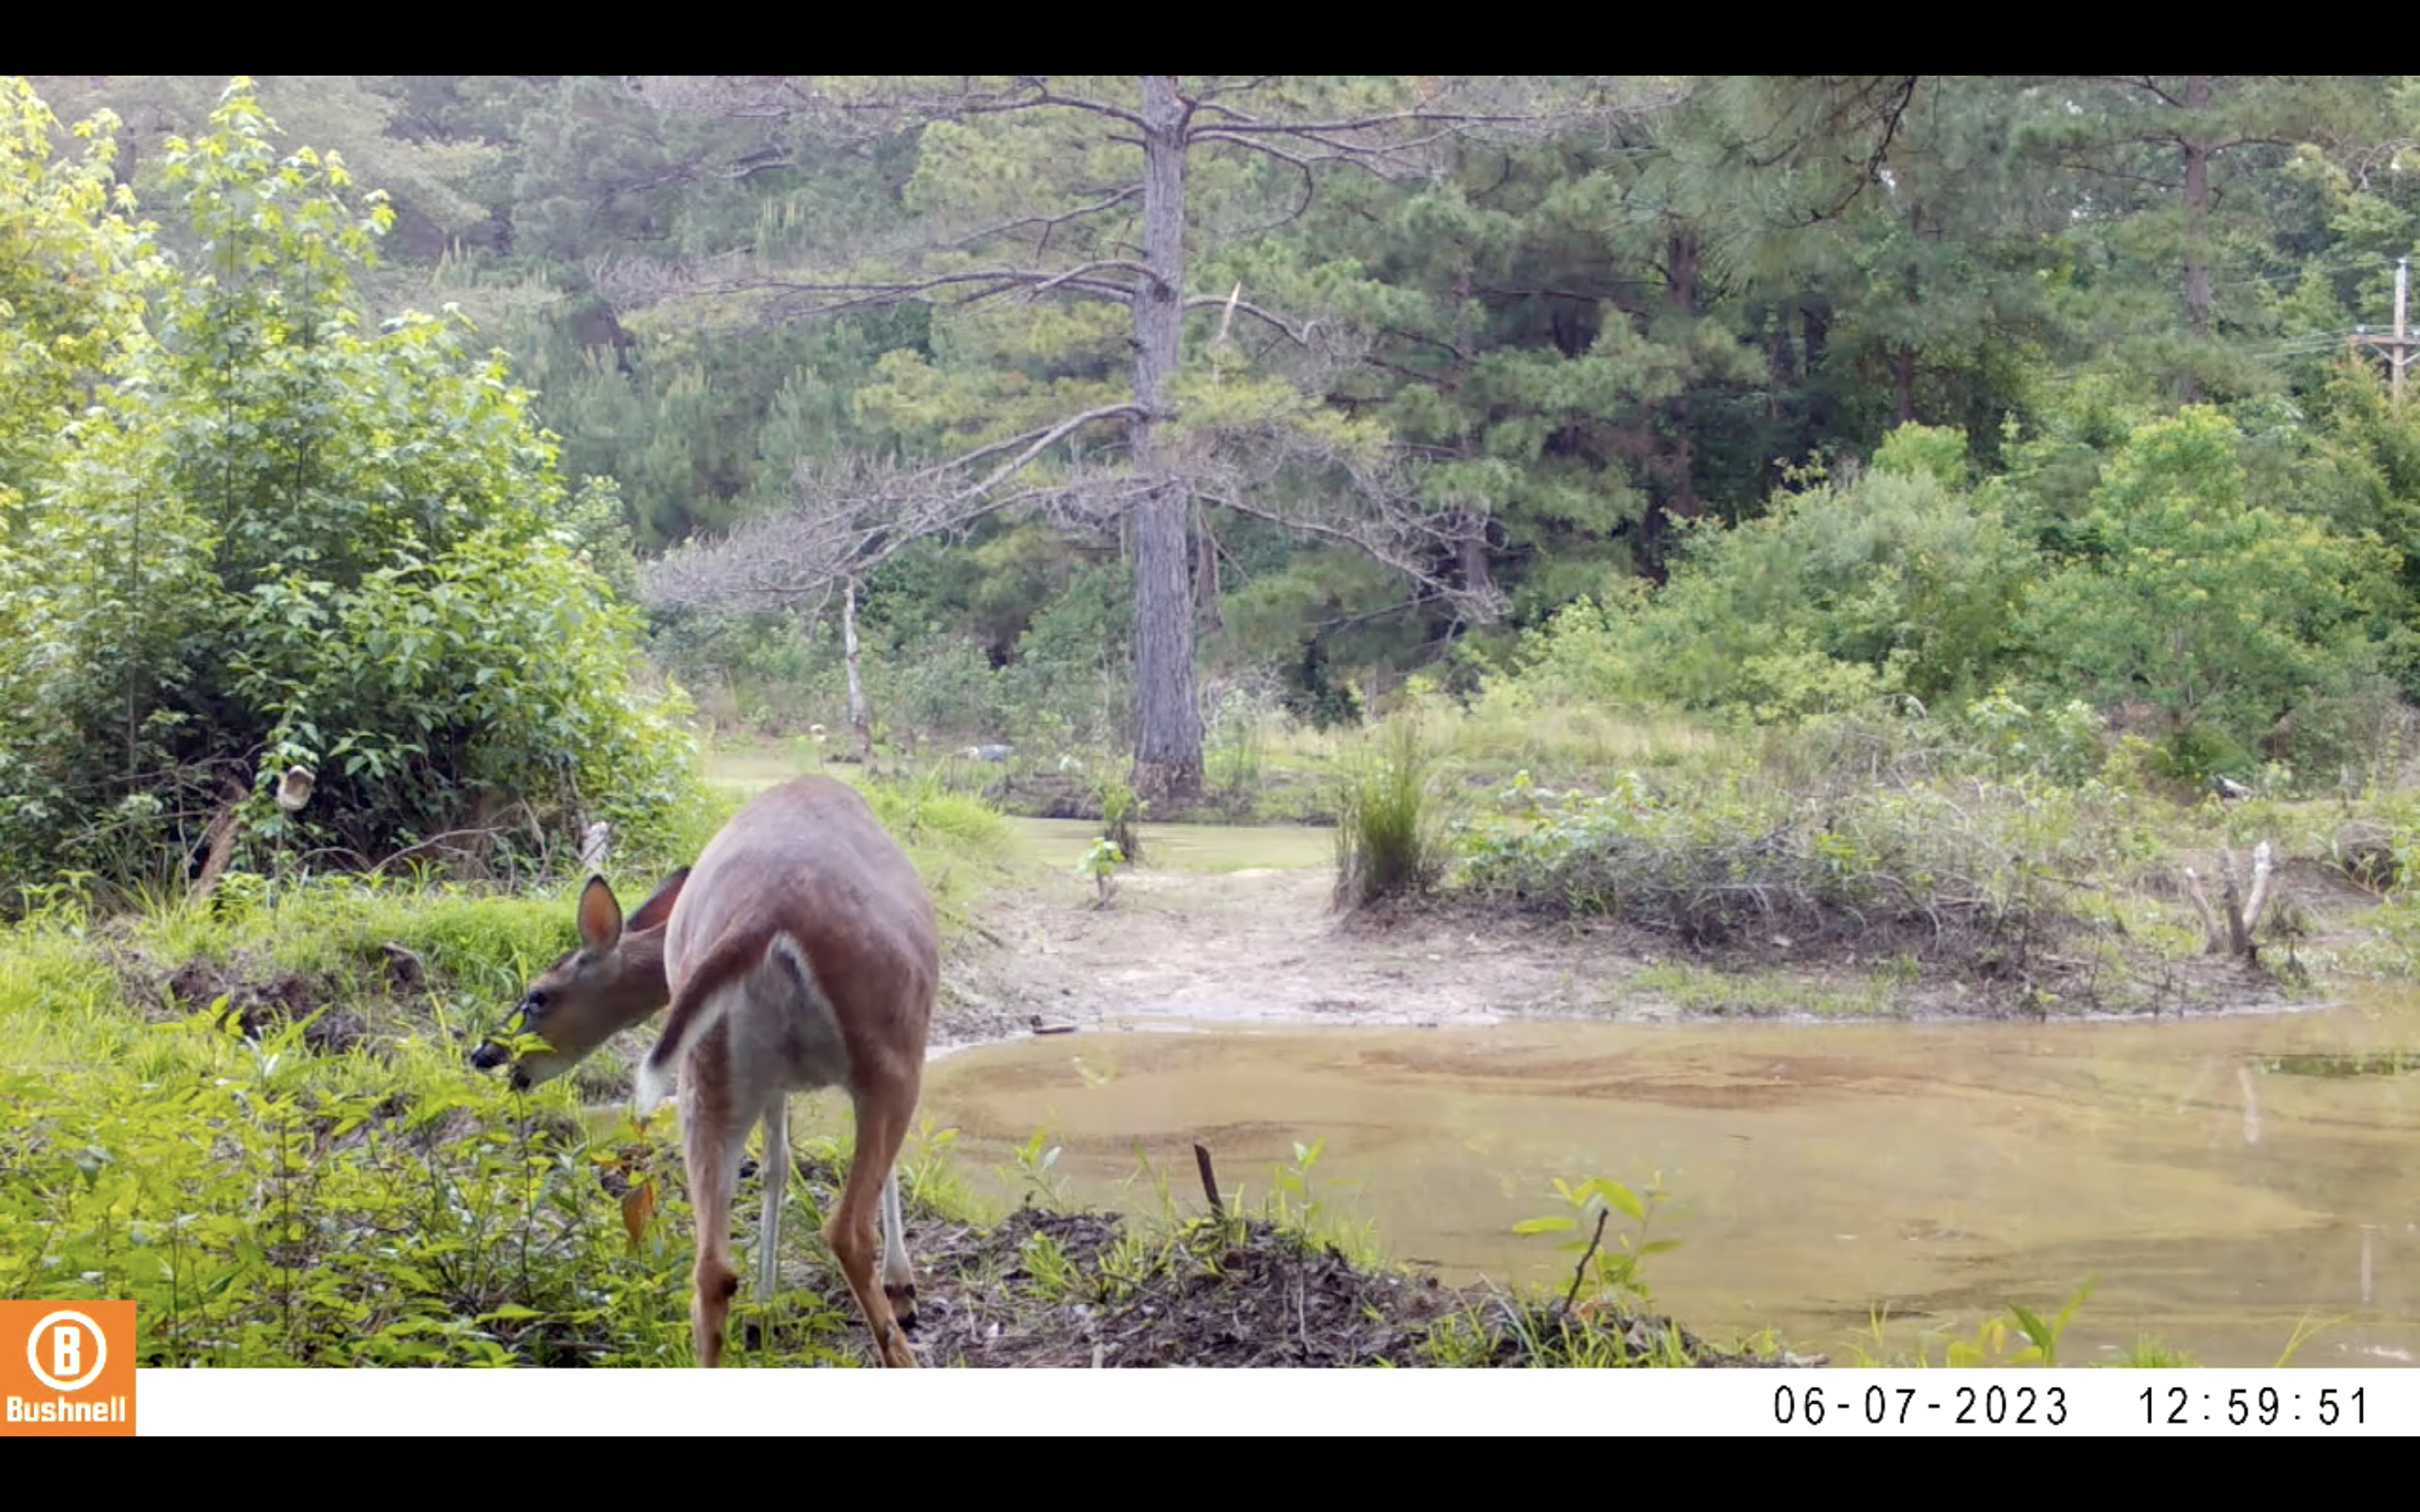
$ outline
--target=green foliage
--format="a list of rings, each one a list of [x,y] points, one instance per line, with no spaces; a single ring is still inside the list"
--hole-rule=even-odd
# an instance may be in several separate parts
[[[132,196],[112,185],[117,118],[106,111],[76,125],[73,134],[85,145],[80,161],[54,161],[52,134],[59,123],[23,79],[0,78],[0,316],[10,334],[0,346],[0,544],[13,536],[20,509],[69,451],[88,390],[139,361],[150,343],[143,308],[166,269],[150,243],[151,227],[126,218]]]
[[[130,1296],[139,1303],[144,1365],[653,1365],[686,1356],[686,1249],[629,1242],[619,1204],[599,1181],[601,1151],[570,1131],[560,1092],[534,1110],[461,1067],[459,1041],[406,1033],[380,1040],[379,1060],[314,1053],[306,1031],[333,1004],[242,1033],[225,995],[192,1016],[143,1021],[117,999],[116,975],[83,942],[72,917],[54,910],[13,931],[0,954],[0,1283],[15,1297]],[[444,982],[480,981],[467,937],[447,946],[442,931],[410,937],[444,969]],[[79,959],[100,968],[98,980],[65,968]]]
[[[1660,1172],[1643,1196],[1619,1181],[1598,1177],[1574,1184],[1556,1179],[1555,1191],[1569,1211],[1527,1219],[1513,1226],[1514,1234],[1567,1233],[1559,1247],[1581,1257],[1575,1264],[1571,1300],[1635,1311],[1651,1305],[1653,1299],[1641,1272],[1646,1257],[1678,1248],[1680,1240],[1648,1240],[1652,1213],[1664,1197]],[[1610,1248],[1604,1243],[1606,1224],[1618,1212],[1636,1227],[1617,1234]]]
[[[236,82],[199,139],[169,138],[161,175],[209,259],[162,282],[154,347],[122,332],[90,409],[35,472],[0,570],[0,689],[24,716],[0,742],[0,875],[16,882],[70,866],[125,884],[176,876],[212,810],[239,799],[239,865],[266,847],[303,866],[373,864],[447,831],[478,833],[491,867],[542,867],[592,820],[605,819],[639,852],[661,854],[670,814],[695,791],[679,698],[640,694],[628,659],[640,622],[602,573],[630,579],[606,485],[566,501],[552,448],[498,356],[476,360],[462,345],[463,321],[407,314],[363,333],[351,285],[393,215],[378,193],[354,200],[344,164],[305,147],[281,157],[247,82]],[[313,770],[317,791],[299,813],[273,807],[269,794],[294,765]],[[132,236],[112,213],[94,255]],[[20,141],[8,181],[25,177]]]
[[[2088,1280],[2061,1307],[2052,1319],[2045,1321],[2019,1304],[2011,1303],[2009,1309],[2029,1344],[2009,1362],[2014,1365],[2038,1362],[2046,1368],[2055,1368],[2057,1341],[2094,1286]]]
[[[2071,533],[2071,559],[2027,597],[2021,628],[2038,681],[2103,704],[2139,700],[2158,714],[2164,744],[2179,777],[2198,781],[2230,766],[2245,768],[2256,743],[2279,759],[2326,762],[2344,755],[2350,742],[2330,705],[2356,700],[2404,655],[2395,586],[2398,556],[2371,535],[2335,535],[2315,519],[2249,501],[2236,427],[2211,409],[2198,409],[2137,428]]]
[[[1939,427],[1909,423],[1895,428],[1876,450],[1870,464],[1875,472],[1930,477],[1945,490],[1955,492],[1965,488],[1971,480],[1966,439],[1963,432],[1953,427]]]
[[[1610,603],[1573,605],[1529,639],[1525,652],[1526,674],[1581,696],[1700,709],[1738,707],[1767,722],[1852,707],[1903,689],[1929,702],[1962,692],[1989,671],[2005,651],[2006,621],[2034,566],[2033,555],[1983,496],[1954,492],[1941,483],[1912,439],[1888,471],[1878,469],[1843,489],[1825,486],[1777,499],[1772,514],[1731,530],[1701,529],[1663,589],[1650,596],[1630,589]]]
[[[1667,935],[1694,949],[1788,950],[1850,944],[1864,960],[1890,952],[1994,979],[2028,980],[2040,944],[2085,922],[2069,892],[2072,881],[2152,854],[2153,835],[2130,795],[2096,779],[2076,789],[1965,773],[1978,759],[1948,748],[1914,764],[1938,764],[1933,773],[1907,772],[1821,724],[1777,733],[1775,752],[1761,763],[1671,774],[1654,782],[1622,771],[1588,791],[1542,790],[1523,773],[1461,837],[1465,881],[1475,896],[1570,917],[1605,917]]]
[[[2057,1366],[2057,1343],[2094,1287],[2089,1280],[2063,1304],[2055,1317],[2045,1320],[2017,1303],[2009,1304],[2004,1313],[1982,1319],[1969,1337],[1944,1336],[1940,1365],[1952,1368],[1996,1368],[2033,1364],[2049,1369]],[[1912,1363],[1891,1358],[1880,1347],[1885,1322],[1884,1313],[1876,1312],[1869,1324],[1875,1350],[1857,1349],[1861,1365],[1930,1367],[1935,1364],[1926,1344],[1919,1343]],[[2148,1340],[2137,1348],[2138,1358],[2118,1362],[2120,1365],[2180,1364]],[[2023,1346],[2010,1352],[2010,1346],[2022,1338]]]
[[[1991,692],[1962,710],[1962,721],[1999,776],[2011,777],[2037,771],[2066,786],[2079,786],[2099,773],[2104,758],[2105,721],[2080,700],[2071,699],[2055,709],[2031,710],[2009,695],[2004,687],[1994,686]]]
[[[1018,1175],[1032,1196],[1039,1197],[1046,1209],[1055,1211],[1064,1207],[1063,1177],[1056,1170],[1064,1147],[1048,1141],[1047,1131],[1036,1129],[1015,1153],[1015,1163]]]
[[[1139,797],[1123,777],[1112,775],[1102,779],[1096,787],[1094,796],[1100,811],[1104,839],[1117,853],[1121,862],[1139,862],[1141,857],[1138,822],[1147,803]]]
[[[1078,875],[1090,876],[1095,882],[1098,904],[1105,906],[1109,899],[1111,881],[1116,871],[1127,861],[1121,846],[1114,841],[1102,837],[1095,839],[1078,865]]]
[[[1206,774],[1214,787],[1240,799],[1257,794],[1266,761],[1269,714],[1257,701],[1241,695],[1222,701],[1205,733]]]

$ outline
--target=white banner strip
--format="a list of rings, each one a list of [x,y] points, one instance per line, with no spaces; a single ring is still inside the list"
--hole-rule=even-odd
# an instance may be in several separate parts
[[[137,1436],[457,1435],[503,1423],[532,1435],[930,1435],[938,1422],[958,1434],[1053,1437],[1104,1435],[1467,1435],[1889,1436],[2405,1436],[2420,1433],[2420,1373],[2389,1369],[2002,1370],[1057,1370],[1039,1382],[1032,1370],[138,1370]]]

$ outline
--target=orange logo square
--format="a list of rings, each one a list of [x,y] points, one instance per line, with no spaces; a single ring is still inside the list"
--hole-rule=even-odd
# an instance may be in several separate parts
[[[0,1437],[133,1436],[135,1432],[136,1323],[133,1301],[0,1301]]]

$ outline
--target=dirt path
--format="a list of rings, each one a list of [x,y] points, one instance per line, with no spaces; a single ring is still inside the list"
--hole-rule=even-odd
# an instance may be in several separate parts
[[[981,911],[991,939],[972,944],[953,963],[950,997],[937,1038],[950,1043],[1027,1030],[1029,1015],[1086,1027],[1115,1018],[1161,1016],[1213,1020],[1284,1020],[1401,1026],[1485,1022],[1515,1015],[1606,1014],[1623,1008],[1624,985],[1646,963],[1596,930],[1442,916],[1398,918],[1382,925],[1342,922],[1330,909],[1326,870],[1255,869],[1218,873],[1146,870],[1124,875],[1109,908],[1094,908],[1089,892],[1053,878],[1001,892]],[[1633,1003],[1632,1016],[1654,1014],[1653,1003]]]

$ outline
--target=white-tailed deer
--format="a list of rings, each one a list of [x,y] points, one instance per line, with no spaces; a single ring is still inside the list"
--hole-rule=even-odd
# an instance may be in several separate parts
[[[670,1003],[663,1033],[638,1071],[633,1108],[643,1117],[661,1103],[676,1069],[688,1186],[699,1227],[691,1318],[699,1364],[718,1365],[737,1274],[729,1261],[730,1220],[741,1149],[752,1123],[764,1129],[757,1296],[768,1301],[776,1283],[780,1210],[790,1165],[786,1102],[791,1092],[842,1087],[853,1102],[858,1137],[844,1192],[822,1231],[889,1366],[918,1364],[902,1330],[914,1321],[914,1276],[904,1236],[895,1164],[920,1094],[929,1022],[939,986],[939,930],[930,901],[912,865],[856,791],[831,779],[805,776],[755,796],[710,841],[694,865],[670,876],[628,921],[603,878],[592,876],[578,905],[582,944],[532,981],[520,1007],[521,1027],[551,1046],[514,1064],[513,1085],[524,1088],[560,1074],[606,1040]],[[491,1041],[473,1054],[480,1070],[502,1064],[509,1053]],[[875,1283],[878,1211],[882,1276]]]

